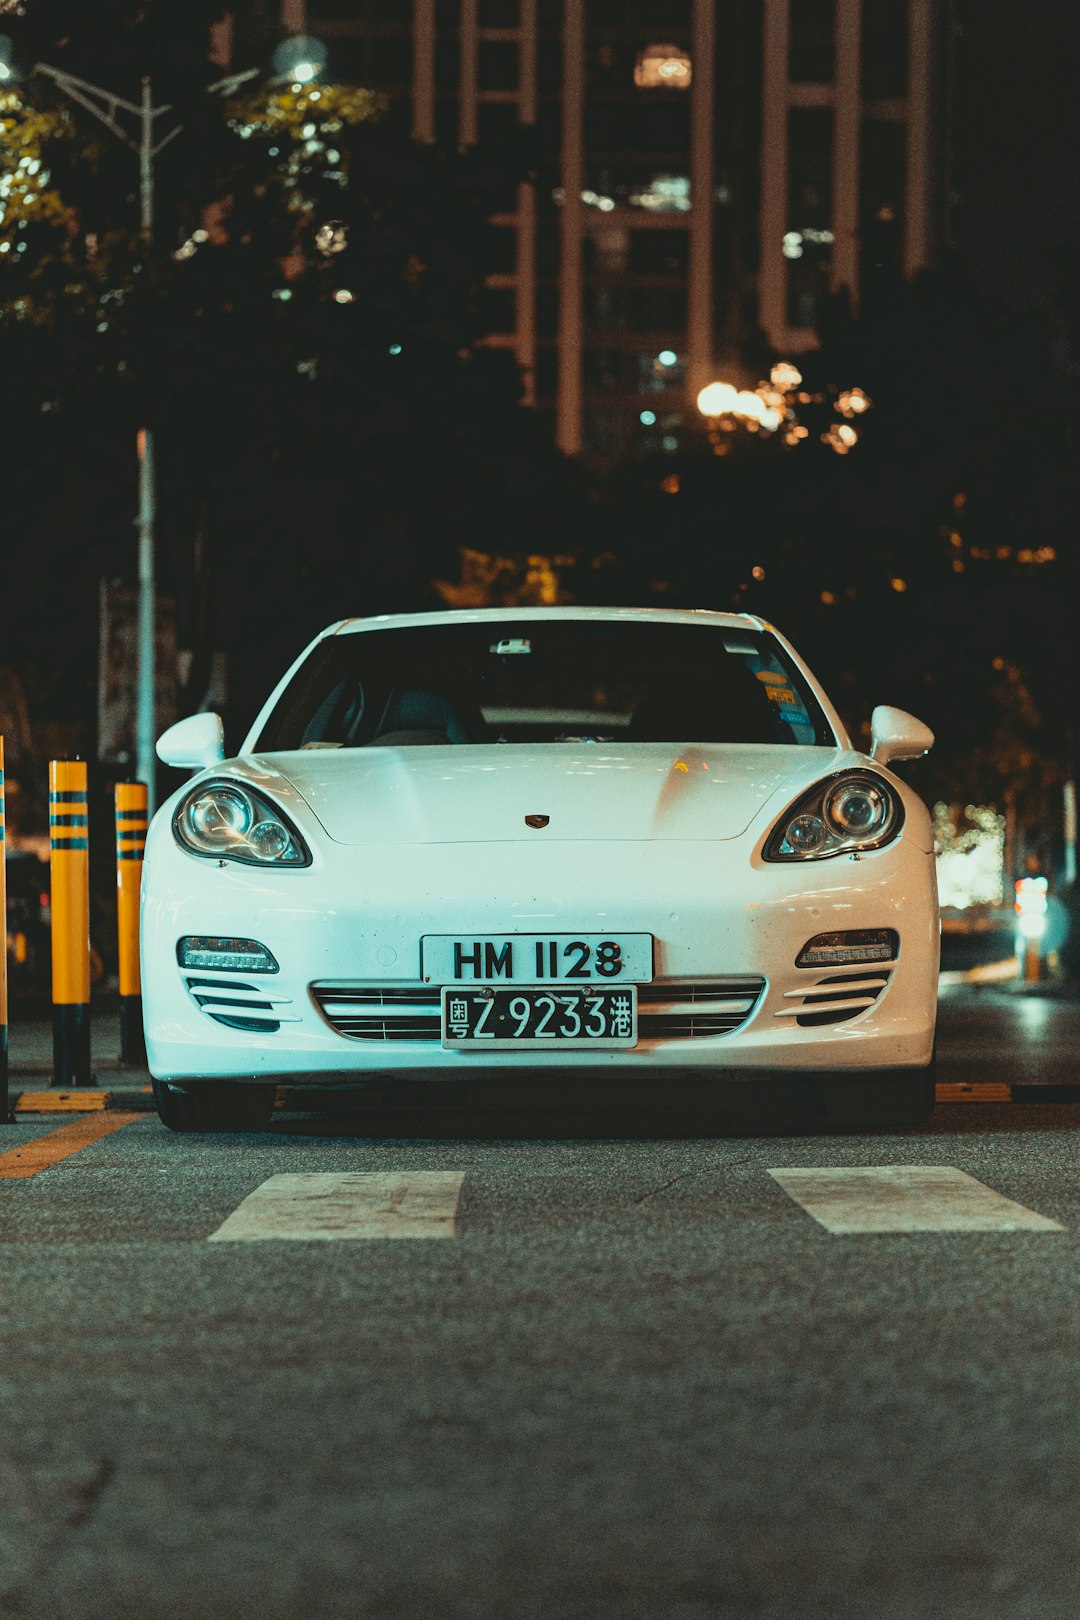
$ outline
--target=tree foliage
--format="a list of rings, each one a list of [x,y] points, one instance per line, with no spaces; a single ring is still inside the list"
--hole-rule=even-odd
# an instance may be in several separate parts
[[[190,696],[197,697],[210,650],[228,650],[237,720],[311,633],[341,614],[417,605],[434,576],[453,578],[461,542],[498,545],[507,531],[524,553],[545,549],[569,475],[516,406],[519,380],[506,358],[482,347],[491,187],[505,163],[407,142],[382,120],[380,100],[362,86],[278,84],[262,77],[223,97],[206,89],[221,72],[206,60],[207,27],[221,7],[110,0],[94,7],[40,0],[18,22],[23,61],[41,58],[132,98],[143,72],[153,76],[154,104],[172,103],[157,136],[183,125],[157,158],[153,248],[140,239],[135,154],[43,78],[25,78],[19,90],[21,139],[48,149],[48,216],[20,231],[27,249],[0,270],[0,370],[19,407],[7,512],[24,542],[3,606],[5,639],[32,674],[31,693],[89,719],[95,672],[93,594],[98,575],[132,576],[135,428],[149,424],[158,431],[161,583],[178,598],[181,644],[196,651]]]

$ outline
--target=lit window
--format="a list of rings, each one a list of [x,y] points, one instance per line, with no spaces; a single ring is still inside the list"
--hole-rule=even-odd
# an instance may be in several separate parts
[[[691,208],[689,177],[677,175],[655,175],[645,187],[629,196],[630,205],[654,212],[685,212]]]
[[[634,72],[634,83],[641,88],[662,88],[687,89],[691,81],[691,58],[684,48],[671,44],[650,44],[639,53]]]

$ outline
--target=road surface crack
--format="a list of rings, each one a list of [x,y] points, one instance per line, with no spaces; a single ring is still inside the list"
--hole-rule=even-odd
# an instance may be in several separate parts
[[[69,1480],[66,1491],[67,1505],[66,1519],[69,1526],[82,1526],[90,1518],[115,1471],[114,1464],[107,1459],[88,1469],[80,1476]]]
[[[637,1207],[670,1189],[674,1185],[690,1176],[701,1174],[699,1170],[679,1172],[660,1185],[648,1189],[633,1201]],[[725,1171],[736,1165],[752,1162],[752,1156],[746,1156],[726,1162],[722,1167]]]
[[[36,1587],[70,1533],[85,1526],[92,1519],[116,1470],[111,1459],[79,1459],[53,1467],[27,1465],[16,1459],[0,1459],[0,1614],[13,1617],[26,1612]]]
[[[635,1199],[635,1205],[639,1206],[651,1198],[660,1195],[693,1172],[680,1172],[661,1185],[648,1190]]]

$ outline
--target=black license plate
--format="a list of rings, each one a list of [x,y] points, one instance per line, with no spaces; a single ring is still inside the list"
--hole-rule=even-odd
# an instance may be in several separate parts
[[[444,987],[442,1003],[442,1041],[443,1047],[497,1050],[531,1047],[626,1048],[636,1045],[636,986],[626,985],[620,987],[468,989]]]

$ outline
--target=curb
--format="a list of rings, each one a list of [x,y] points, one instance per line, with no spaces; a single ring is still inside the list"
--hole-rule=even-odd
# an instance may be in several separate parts
[[[990,987],[1012,997],[1021,998],[1040,996],[1067,1002],[1080,1000],[1080,982],[1059,977],[1050,977],[1028,982],[1019,975],[1017,959],[1013,957],[999,962],[985,964],[968,969],[945,969],[939,973],[939,986],[946,989],[962,986]]]
[[[1013,956],[993,963],[987,963],[966,969],[943,969],[939,974],[939,986],[948,988],[963,985],[993,985],[1004,986],[1018,981],[1019,965],[1017,957]]]
[[[76,1115],[115,1110],[153,1113],[155,1109],[151,1088],[147,1086],[110,1090],[83,1088],[73,1091],[26,1091],[13,1093],[11,1111],[13,1119],[25,1119],[36,1116],[64,1114]]]

